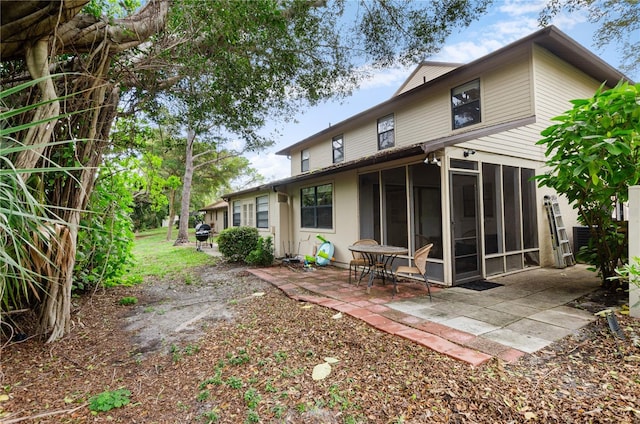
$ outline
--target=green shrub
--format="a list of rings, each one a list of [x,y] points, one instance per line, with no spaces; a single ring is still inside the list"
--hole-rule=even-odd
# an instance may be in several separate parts
[[[226,259],[231,262],[241,262],[246,260],[247,256],[256,248],[259,238],[257,229],[252,227],[230,227],[220,232],[217,241],[219,250]]]
[[[252,250],[245,260],[247,264],[251,265],[260,266],[269,266],[273,263],[274,257],[274,252],[272,240],[272,236],[268,236],[265,238],[259,237],[254,250]]]
[[[101,283],[109,286],[120,285],[128,267],[133,263],[133,252],[134,236],[132,222],[130,216],[133,197],[126,175],[120,172],[114,172],[107,162],[101,170],[86,211],[83,215],[78,233],[76,259],[74,274],[73,290],[88,291]]]

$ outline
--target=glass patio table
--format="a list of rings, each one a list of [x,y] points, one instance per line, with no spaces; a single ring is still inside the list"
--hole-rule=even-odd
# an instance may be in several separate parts
[[[366,259],[369,270],[369,279],[366,291],[369,294],[376,272],[380,273],[384,282],[385,278],[391,278],[394,285],[394,295],[397,290],[397,281],[393,272],[391,272],[390,267],[393,261],[398,255],[407,254],[409,249],[403,247],[386,245],[352,245],[348,246],[349,251],[360,253]],[[363,273],[358,281],[358,285],[364,275]]]

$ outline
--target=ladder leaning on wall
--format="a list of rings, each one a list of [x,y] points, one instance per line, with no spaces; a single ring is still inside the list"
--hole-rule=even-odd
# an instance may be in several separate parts
[[[552,245],[554,252],[555,260],[557,269],[575,265],[575,260],[568,237],[566,228],[564,225],[558,201],[556,196],[544,195],[544,203],[548,218],[550,229]]]

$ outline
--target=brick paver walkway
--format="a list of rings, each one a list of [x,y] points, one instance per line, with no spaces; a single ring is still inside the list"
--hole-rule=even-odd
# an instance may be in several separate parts
[[[404,338],[451,357],[475,366],[480,365],[496,357],[511,363],[525,354],[520,351],[494,342],[490,343],[474,335],[423,319],[385,306],[388,302],[411,298],[422,299],[428,304],[429,298],[425,285],[414,282],[403,282],[398,284],[399,293],[393,296],[393,286],[390,282],[384,286],[380,280],[376,280],[370,294],[366,294],[366,280],[359,285],[348,283],[348,270],[330,266],[316,268],[309,270],[284,266],[248,270],[252,274],[276,286],[293,299],[321,305],[355,317],[382,331]],[[431,286],[432,293],[436,293],[440,288]]]

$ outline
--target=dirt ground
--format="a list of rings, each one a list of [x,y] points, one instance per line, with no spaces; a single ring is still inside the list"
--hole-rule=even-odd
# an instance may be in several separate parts
[[[290,300],[277,289],[249,274],[245,268],[222,264],[198,268],[197,276],[187,281],[150,281],[137,287],[109,289],[75,299],[72,333],[59,342],[45,344],[36,336],[21,342],[4,342],[1,353],[0,421],[4,423],[29,422],[58,423],[252,423],[489,423],[549,422],[640,423],[640,321],[617,315],[625,340],[613,336],[604,318],[549,347],[509,365],[496,360],[476,368],[379,331],[350,316],[337,316],[334,310]],[[125,405],[102,412],[92,412],[88,406],[97,394],[113,394],[120,389],[127,390]],[[318,366],[331,370],[326,378],[313,380],[313,370]],[[597,295],[580,301],[598,308],[605,297]],[[137,297],[137,304],[128,306],[119,304],[124,297]]]

